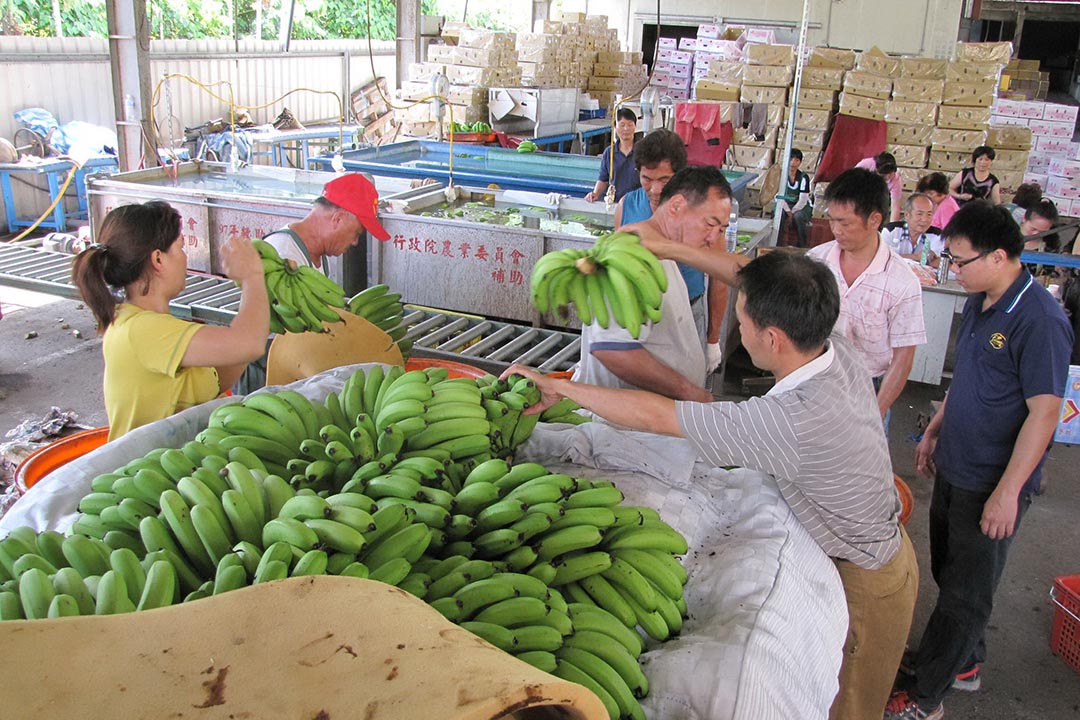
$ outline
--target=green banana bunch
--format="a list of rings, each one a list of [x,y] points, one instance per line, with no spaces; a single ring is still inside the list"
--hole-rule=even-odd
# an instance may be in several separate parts
[[[531,276],[530,290],[533,304],[541,314],[552,312],[567,317],[567,308],[573,306],[581,323],[587,325],[595,322],[604,328],[609,327],[612,319],[637,339],[643,323],[660,321],[662,297],[667,288],[666,272],[654,254],[640,244],[640,238],[633,234],[616,232],[598,239],[589,251],[568,248],[543,255],[535,264]]]
[[[275,333],[312,331],[324,332],[324,323],[340,322],[341,318],[332,308],[345,308],[344,291],[334,282],[317,270],[308,266],[296,266],[293,262],[282,259],[273,246],[262,240],[254,240],[253,244],[259,253],[262,261],[271,313],[270,330]]]
[[[388,334],[402,352],[403,358],[407,358],[413,343],[404,339],[408,328],[403,324],[404,307],[399,293],[389,291],[389,286],[385,284],[378,284],[361,291],[347,301],[346,308],[352,313],[363,318]]]
[[[520,143],[517,148],[517,152],[522,153],[529,153],[534,152],[539,148],[533,141],[529,140],[525,140]]]

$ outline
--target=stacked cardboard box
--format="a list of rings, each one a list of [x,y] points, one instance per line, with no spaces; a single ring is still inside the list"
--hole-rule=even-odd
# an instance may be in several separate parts
[[[737,101],[741,85],[741,75],[734,85],[716,81],[717,73],[710,72],[714,63],[741,63],[744,55],[743,48],[746,42],[743,27],[723,27],[712,24],[698,25],[697,38],[680,38],[679,50],[694,52],[693,58],[691,94],[695,98],[728,101]],[[704,79],[703,94],[698,94],[697,87]]]
[[[855,69],[847,71],[844,75],[839,110],[841,114],[875,120],[885,120],[893,88],[893,82],[900,74],[900,59],[889,56],[878,49],[874,48],[857,54]]]
[[[1049,88],[1049,72],[1040,71],[1040,61],[1034,60],[1010,59],[1001,74],[999,88],[999,97],[1004,99],[1021,100],[1036,100],[1045,99]]]
[[[783,137],[786,108],[794,75],[795,55],[793,45],[759,42],[768,38],[759,38],[752,42],[746,42],[743,48],[742,81],[739,97],[741,103],[763,104],[768,106],[764,135],[751,133],[752,128],[738,128],[735,132],[732,149],[735,165],[766,170],[774,161],[778,140]],[[808,108],[804,114],[810,124],[817,111]]]
[[[533,28],[538,34],[554,36],[554,40],[543,41],[555,49],[557,81],[548,76],[548,87],[577,88],[588,91],[601,107],[611,107],[617,94],[627,94],[640,90],[646,76],[639,54],[625,54],[620,52],[617,30],[608,28],[608,16],[564,11],[558,21],[541,21]],[[594,70],[599,63],[603,75],[597,75]],[[636,66],[624,70],[613,66]]]
[[[1056,202],[1063,213],[1071,209],[1074,199],[1066,189],[1068,185],[1059,178],[1067,176],[1055,175],[1060,179],[1052,181],[1051,164],[1055,159],[1072,161],[1080,158],[1080,143],[1073,142],[1079,107],[1036,101],[998,99],[993,103],[991,119],[992,126],[988,143],[998,152],[993,171],[1006,187],[1006,180],[1001,174],[1013,172],[1024,156],[1011,154],[1024,152],[1023,147],[1027,146],[1026,163],[1019,181],[1038,183],[1047,195]],[[1014,183],[1017,178],[1013,175],[1008,178]],[[1005,164],[1000,163],[1004,153]]]
[[[431,77],[440,72],[445,74],[450,83],[444,120],[465,123],[488,121],[487,87],[520,86],[523,72],[518,68],[514,34],[471,27],[462,23],[451,23],[444,24],[442,36],[444,43],[429,45],[426,62],[409,64],[408,80],[402,84],[401,94],[404,100],[418,100],[431,95]],[[408,130],[414,134],[426,134],[433,129],[436,121],[433,106],[427,103],[404,110],[402,120]]]

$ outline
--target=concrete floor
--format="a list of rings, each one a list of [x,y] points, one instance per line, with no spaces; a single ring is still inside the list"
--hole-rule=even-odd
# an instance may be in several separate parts
[[[959,720],[1063,720],[1080,717],[1080,676],[1048,649],[1054,610],[1047,597],[1055,576],[1080,573],[1080,482],[1080,447],[1055,447],[1049,466],[1049,482],[1045,493],[1037,498],[1023,523],[1003,578],[988,636],[989,660],[983,669],[983,689],[975,693],[954,693],[946,702],[947,718]],[[4,314],[0,330],[0,435],[26,419],[43,416],[54,405],[77,412],[84,423],[95,426],[105,424],[101,387],[102,359],[91,313],[74,302],[0,287],[0,302]],[[912,646],[918,643],[936,596],[936,587],[929,575],[927,527],[930,481],[913,476],[914,442],[909,436],[916,431],[918,416],[930,413],[930,401],[942,398],[941,388],[910,383],[894,408],[891,443],[895,471],[910,483],[917,506],[907,527],[919,554],[922,571],[919,599],[911,637]],[[31,330],[39,335],[33,340],[23,339]],[[83,340],[72,336],[74,328],[82,332]]]

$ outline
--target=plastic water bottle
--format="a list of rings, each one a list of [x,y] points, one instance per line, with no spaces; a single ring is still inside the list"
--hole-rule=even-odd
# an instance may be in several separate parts
[[[739,211],[739,203],[733,196],[731,199],[731,210],[729,218],[729,223],[725,231],[726,247],[727,252],[734,253],[737,247]]]

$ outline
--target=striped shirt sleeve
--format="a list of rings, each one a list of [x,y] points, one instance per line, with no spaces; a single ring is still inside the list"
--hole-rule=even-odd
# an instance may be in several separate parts
[[[725,402],[703,403],[684,401],[676,403],[677,417],[684,434],[703,459],[716,466],[732,465],[755,469],[783,478],[797,478],[800,468],[800,456],[797,437],[788,415],[775,398],[757,397],[739,403]]]

